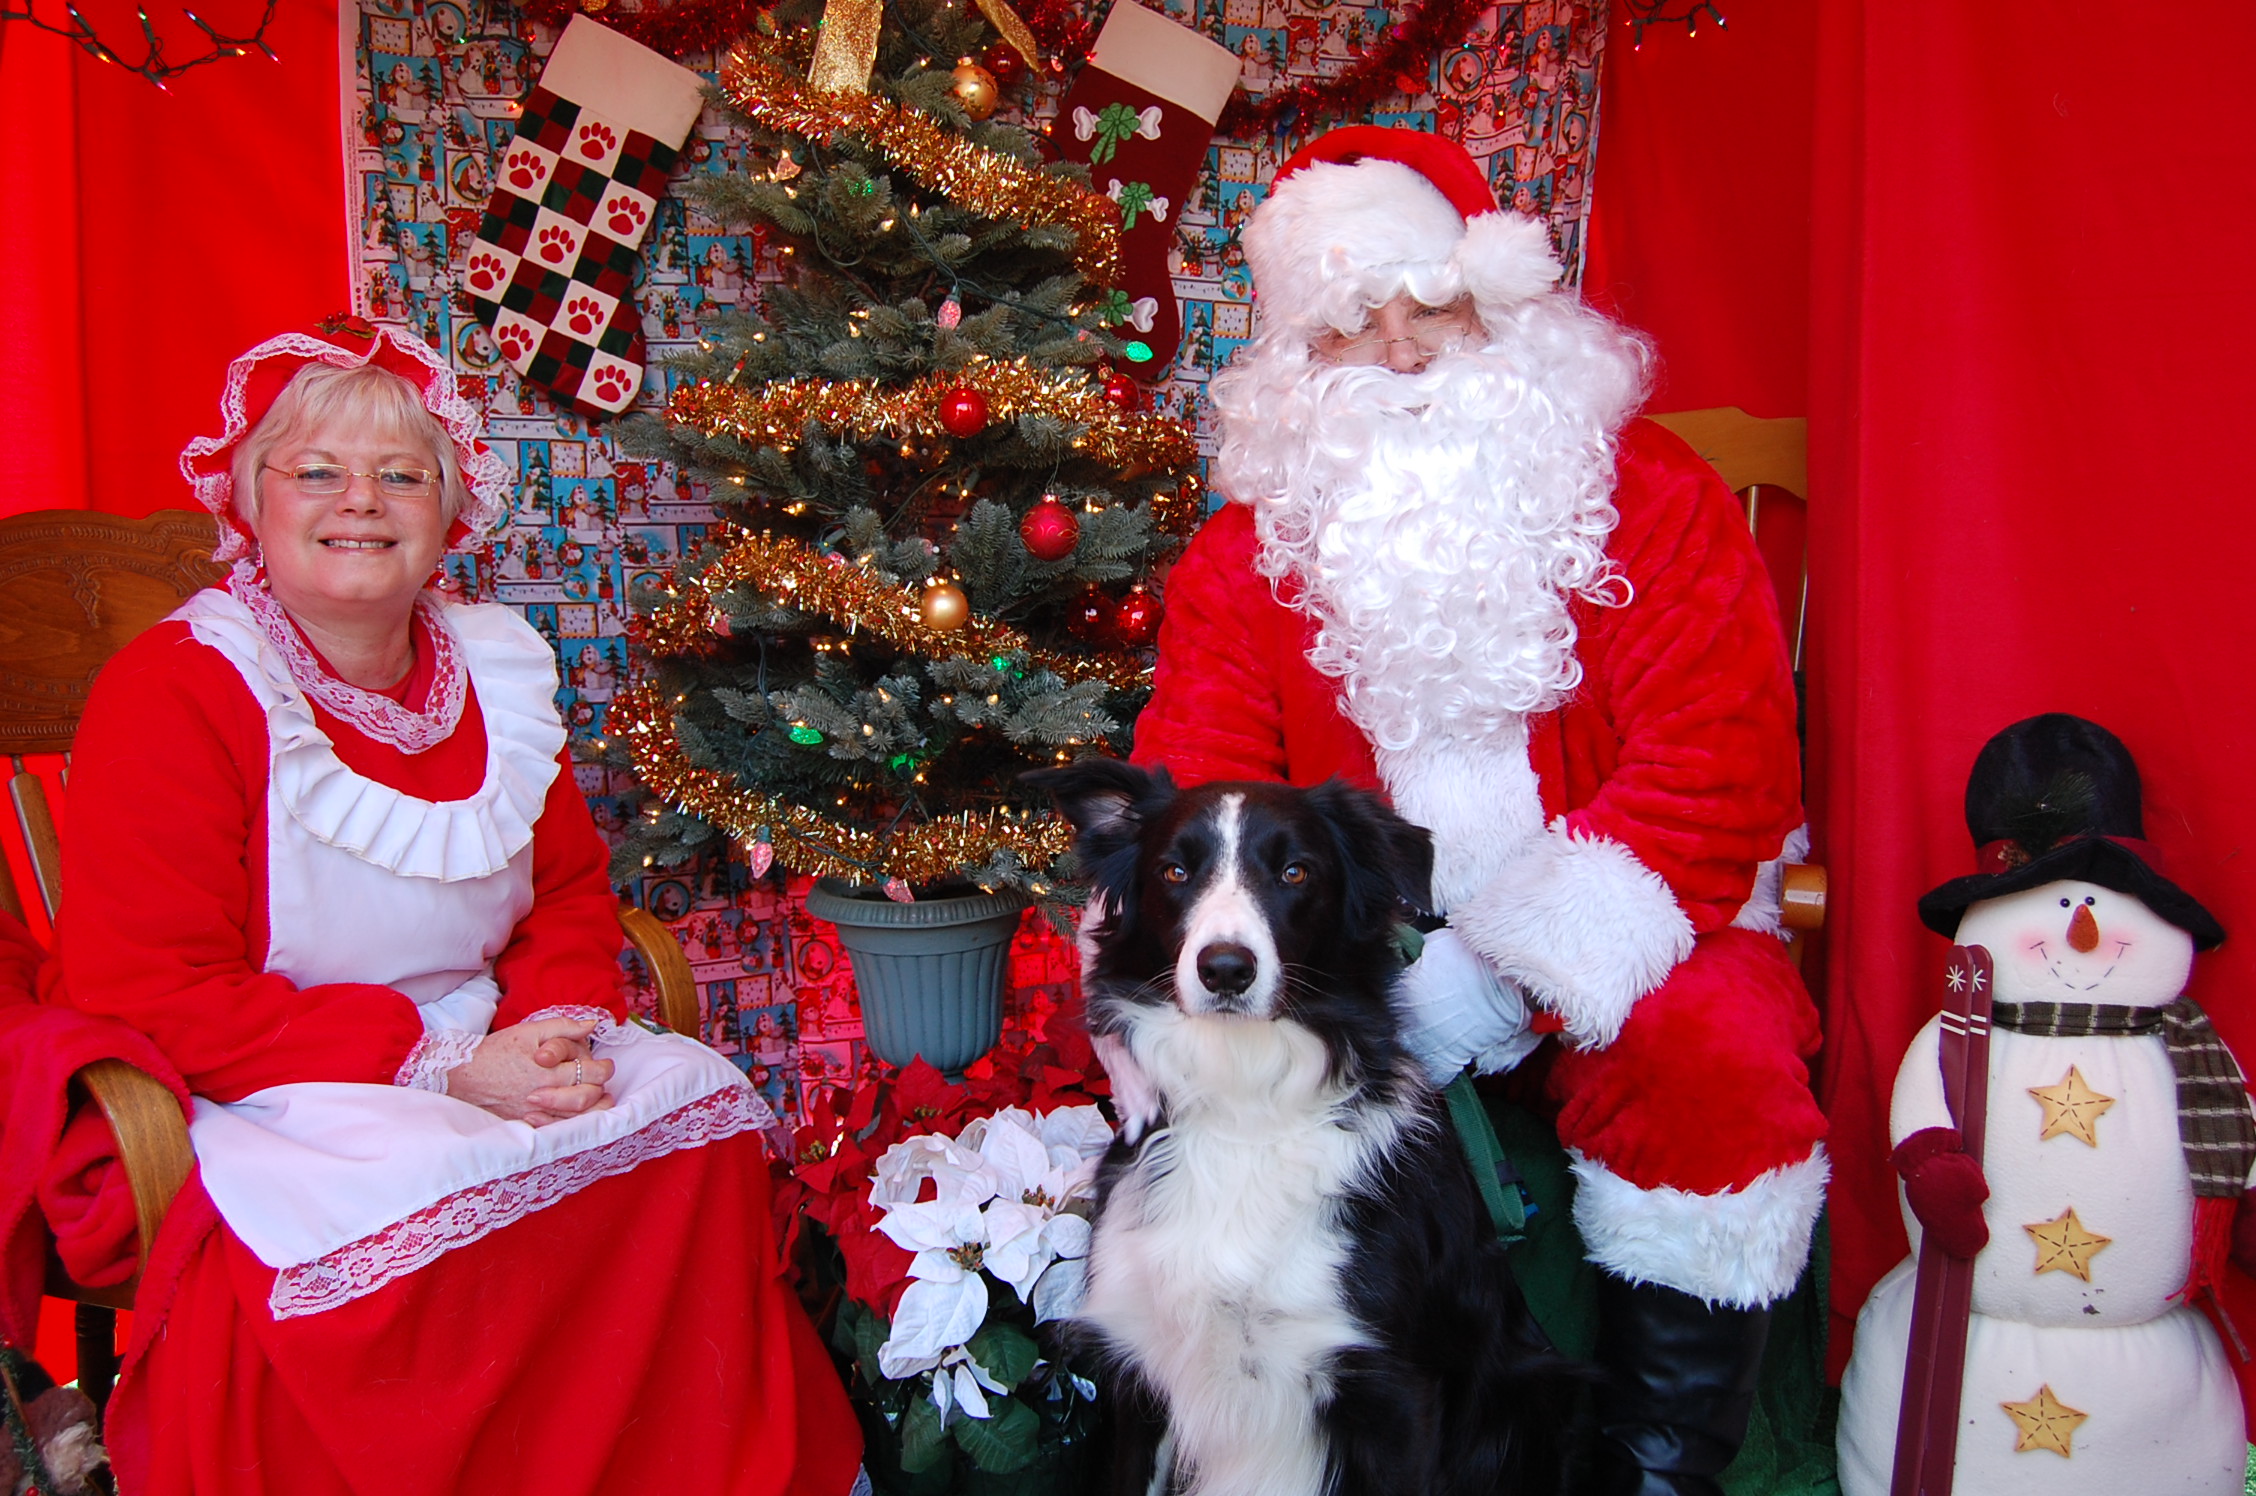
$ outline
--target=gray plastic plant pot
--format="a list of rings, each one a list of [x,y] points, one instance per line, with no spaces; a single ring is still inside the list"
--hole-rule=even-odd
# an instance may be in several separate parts
[[[866,1041],[879,1059],[900,1066],[919,1056],[943,1071],[960,1072],[998,1042],[1010,947],[1026,902],[1015,893],[979,894],[906,903],[855,897],[849,884],[826,878],[809,891],[805,904],[810,916],[832,922],[850,959],[862,1009]]]

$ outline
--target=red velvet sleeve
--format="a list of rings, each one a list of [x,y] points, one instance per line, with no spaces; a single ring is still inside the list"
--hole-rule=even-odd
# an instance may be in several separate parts
[[[1570,815],[1570,824],[1617,840],[1668,883],[1697,932],[1728,926],[1751,891],[1758,862],[1777,856],[1784,838],[1800,821],[1800,770],[1791,669],[1772,588],[1738,505],[1713,471],[1673,434],[1642,420],[1626,431],[1616,503],[1622,517],[1609,549],[1636,591],[1624,609],[1580,609],[1588,676],[1620,740],[1619,761],[1591,801]]]
[[[497,1030],[521,1021],[530,1013],[559,1004],[597,1006],[625,1018],[619,957],[624,937],[617,917],[618,900],[607,877],[608,849],[575,782],[567,751],[551,784],[534,834],[534,904],[495,963],[495,975],[503,996],[493,1027]]]
[[[1153,696],[1138,718],[1132,761],[1145,766],[1166,765],[1184,785],[1219,780],[1279,781],[1288,777],[1282,699],[1272,658],[1275,642],[1264,622],[1272,608],[1267,582],[1252,569],[1255,538],[1249,509],[1230,504],[1204,524],[1168,575]]]
[[[94,687],[76,739],[69,783],[55,1000],[120,1018],[151,1037],[197,1093],[226,1102],[271,1085],[314,1080],[389,1083],[424,1030],[415,1006],[404,994],[379,985],[327,984],[303,988],[262,970],[266,934],[254,912],[253,877],[262,875],[268,743],[265,720],[235,669],[219,653],[194,641],[185,624],[163,624],[115,656]]]

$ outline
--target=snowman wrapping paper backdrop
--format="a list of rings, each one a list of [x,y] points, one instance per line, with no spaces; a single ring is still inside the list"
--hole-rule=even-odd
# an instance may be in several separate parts
[[[2057,714],[2014,724],[1983,749],[1968,794],[1968,819],[1983,871],[1942,885],[1921,902],[1926,923],[1990,954],[1995,981],[1980,1178],[1988,1193],[1921,1191],[1921,1174],[1956,1143],[1940,1062],[1940,1019],[1923,1026],[1904,1057],[1893,1091],[1889,1140],[1908,1179],[1906,1221],[1915,1250],[1874,1288],[1859,1319],[1854,1354],[1844,1380],[1839,1446],[1843,1496],[1883,1496],[1890,1488],[1920,1245],[1927,1231],[1972,1248],[1972,1300],[1956,1426],[1956,1489],[1974,1496],[2239,1495],[2247,1456],[2241,1398],[2224,1339],[2204,1314],[2256,1163],[2256,1127],[2239,1066],[2184,991],[2196,954],[2224,937],[2208,911],[2157,869],[2142,833],[2138,774],[2122,744],[2097,724]]]
[[[714,520],[705,495],[672,466],[623,456],[601,418],[571,409],[520,375],[472,308],[473,242],[507,172],[509,146],[558,37],[492,0],[354,0],[343,10],[340,56],[357,312],[413,331],[447,356],[517,484],[512,516],[500,532],[446,564],[468,596],[515,605],[558,649],[564,721],[575,739],[594,739],[628,669],[625,600],[637,579],[660,576]],[[787,1120],[799,1120],[817,1088],[851,1084],[869,1065],[846,962],[789,887],[717,860],[643,882],[632,895],[671,925],[698,975],[706,1041],[735,1058]],[[1605,26],[1598,0],[1530,0],[1493,6],[1373,121],[1429,129],[1461,140],[1492,174],[1501,201],[1548,219],[1571,275],[1579,274]],[[694,346],[705,317],[748,305],[780,269],[779,248],[705,218],[679,191],[690,173],[741,171],[745,141],[707,107],[647,210],[623,308],[637,317],[649,367],[637,408],[652,409],[669,393],[668,354]],[[1236,234],[1294,141],[1216,141],[1207,146],[1195,185],[1171,211],[1165,270],[1182,307],[1183,344],[1153,403],[1195,429],[1203,455],[1215,441],[1203,388],[1253,332],[1251,288]],[[1320,0],[1154,0],[1153,10],[1198,30],[1239,57],[1241,85],[1252,91],[1338,75],[1391,21],[1387,9]],[[1074,951],[1030,920],[1015,951],[1005,1041],[1072,994]],[[635,801],[626,775],[584,764],[574,770],[603,830],[616,834]],[[715,58],[680,59],[710,79]]]

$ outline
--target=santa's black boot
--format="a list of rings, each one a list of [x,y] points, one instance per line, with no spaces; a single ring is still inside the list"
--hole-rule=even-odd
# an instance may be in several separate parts
[[[1654,1284],[1636,1284],[1599,1272],[1599,1338],[1595,1355],[1604,1378],[1597,1396],[1599,1440],[1591,1496],[1721,1496],[1720,1476],[1736,1456],[1749,1423],[1771,1310],[1712,1307],[1697,1297]]]

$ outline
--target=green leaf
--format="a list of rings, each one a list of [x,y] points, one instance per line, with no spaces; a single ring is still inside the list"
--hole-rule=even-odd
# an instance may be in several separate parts
[[[1001,1322],[992,1322],[985,1326],[966,1343],[966,1349],[988,1375],[1007,1389],[1014,1389],[1031,1374],[1039,1359],[1039,1348],[1034,1339],[1013,1325]]]
[[[993,1416],[984,1420],[964,1416],[952,1423],[949,1430],[976,1466],[989,1472],[1001,1474],[1017,1471],[1030,1464],[1038,1451],[1040,1419],[1032,1409],[1013,1398],[1001,1397],[992,1400]]]
[[[860,1312],[853,1326],[855,1355],[865,1378],[874,1384],[883,1377],[879,1369],[879,1352],[889,1336],[890,1328],[888,1318],[873,1311],[854,1305]],[[852,1305],[850,1298],[846,1303]]]
[[[900,1464],[903,1470],[913,1474],[932,1469],[945,1456],[947,1435],[939,1412],[927,1397],[918,1396],[910,1404],[902,1420]]]

